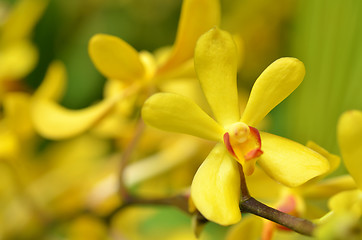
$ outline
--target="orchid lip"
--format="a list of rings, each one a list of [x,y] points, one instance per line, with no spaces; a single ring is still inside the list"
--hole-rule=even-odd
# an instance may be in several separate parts
[[[247,161],[258,157],[262,155],[264,153],[261,149],[261,140],[259,131],[255,128],[250,126],[248,126],[248,130],[250,131],[248,138],[248,140],[244,140],[245,144],[247,144],[247,141],[255,141],[257,147],[250,150],[245,153],[241,156],[235,148],[240,147],[233,142],[231,141],[235,140],[233,141],[238,141],[237,139],[232,139],[232,137],[229,132],[226,132],[223,136],[224,143],[226,148],[230,154],[234,157],[239,160],[242,158]],[[244,144],[239,142],[238,142],[238,144]]]

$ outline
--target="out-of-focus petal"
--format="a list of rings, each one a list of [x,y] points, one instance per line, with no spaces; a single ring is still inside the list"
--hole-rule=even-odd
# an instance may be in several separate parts
[[[0,161],[7,159],[12,158],[16,156],[20,148],[18,140],[13,132],[12,132],[8,129],[2,127],[4,126],[0,126]]]
[[[202,36],[201,36],[196,46],[195,53],[195,68],[203,90],[216,119],[223,125],[228,125],[238,121],[240,117],[238,102],[238,97],[236,77],[237,73],[237,63],[238,59],[236,46],[230,34],[217,28],[214,28]]]
[[[241,120],[249,125],[254,126],[260,122],[271,110],[293,92],[297,88],[304,78],[305,72],[304,64],[297,59],[288,57],[278,59],[266,68],[256,81],[253,87],[247,104],[242,117]]]
[[[291,187],[295,187],[300,185],[317,176],[321,175],[329,170],[329,165],[328,160],[316,152],[294,141],[271,134],[263,132],[261,132],[262,148],[263,153],[258,161],[259,164],[268,175],[285,185]]]
[[[42,83],[36,91],[33,96],[35,98],[40,98],[52,100],[56,101],[60,99],[63,95],[65,87],[66,81],[66,71],[65,67],[63,63],[59,61],[54,61],[49,67],[45,77]]]
[[[362,239],[362,233],[359,229],[360,225],[360,217],[355,214],[356,213],[343,211],[344,212],[330,212],[320,219],[318,221],[318,226],[313,233],[313,238],[317,240],[335,239],[339,239],[358,240]]]
[[[344,176],[340,176],[332,178],[327,179],[313,184],[309,184],[304,188],[305,185],[303,185],[303,196],[307,198],[328,198],[342,191],[351,190],[356,189],[357,188],[356,184],[353,179],[350,175],[342,175]]]
[[[241,219],[241,215],[239,207],[240,193],[240,176],[237,162],[230,156],[223,144],[219,143],[214,148],[202,164],[195,175],[191,187],[191,196],[195,205],[202,215],[207,219],[222,225],[229,225],[237,223]]]
[[[107,237],[107,228],[105,223],[97,217],[88,215],[88,214],[83,215],[79,214],[76,218],[69,221],[68,223],[67,238],[74,239],[106,239]]]
[[[206,111],[204,112],[210,113],[211,111],[205,98],[202,92],[202,90],[198,81],[194,78],[188,78],[186,79],[180,78],[176,79],[172,79],[172,81],[163,82],[159,87],[160,91],[162,92],[173,93],[182,95],[191,99],[201,107]]]
[[[158,93],[146,100],[142,109],[142,116],[145,122],[154,127],[167,131],[184,133],[207,139],[218,141],[222,141],[222,137],[224,129],[209,116],[197,105],[191,100],[183,96],[171,93]]]
[[[173,143],[171,146],[160,151],[154,155],[148,157],[131,164],[126,167],[123,178],[126,185],[129,186],[135,185],[135,184],[167,171],[191,159],[191,158],[197,151],[200,145],[196,138],[192,138],[188,136],[186,136]]]
[[[30,106],[31,100],[30,95],[25,93],[19,92],[13,92],[5,95],[3,102],[4,112],[5,118],[7,122],[9,128],[16,134],[18,138],[23,139],[27,139],[32,136],[34,131],[30,113]]]
[[[352,110],[344,113],[340,118],[338,125],[338,140],[342,156],[346,167],[349,172],[356,182],[360,190],[362,190],[362,176],[361,172],[362,168],[362,111]]]
[[[11,12],[7,20],[2,27],[0,37],[0,42],[2,41],[7,43],[11,43],[15,41],[22,40],[28,37],[32,31],[35,25],[43,13],[48,3],[48,0],[22,0],[18,1],[14,8]]]
[[[111,79],[126,80],[124,81],[139,79],[143,77],[145,73],[145,70],[140,59],[138,52],[126,42],[119,38],[114,36],[103,34],[97,34],[91,38],[88,49],[90,57],[94,64],[97,69],[106,77]]]
[[[0,80],[18,80],[22,78],[30,72],[34,68],[35,64],[38,59],[38,53],[36,49],[30,42],[26,41],[21,41],[10,45],[5,48],[0,54]]]
[[[171,54],[169,58],[161,68],[160,71],[168,70],[177,66],[183,63],[187,60],[193,57],[194,53],[195,46],[198,38],[204,33],[216,25],[218,25],[220,20],[220,7],[219,1],[215,0],[184,0],[183,2],[181,14],[175,43]]]
[[[263,223],[262,219],[258,217],[253,215],[248,215],[250,216],[245,217],[241,222],[231,227],[226,236],[226,240],[259,240],[261,236],[261,234],[263,227]]]
[[[361,216],[362,214],[362,191],[358,190],[352,190],[350,191],[345,191],[340,193],[336,195],[331,198],[328,204],[330,209],[336,212],[351,212],[357,215],[357,216]]]
[[[55,144],[50,144],[41,154],[36,156],[37,160],[49,163],[45,171],[38,174],[36,179],[27,184],[27,191],[42,208],[47,211],[52,211],[58,214],[64,214],[64,211],[77,211],[78,207],[83,209],[86,200],[85,195],[89,194],[86,189],[95,179],[99,179],[110,165],[107,166],[105,159],[110,150],[109,144],[103,140],[85,134],[85,135],[59,142]],[[103,191],[108,191],[108,189],[103,188]],[[71,198],[68,197],[71,193]]]
[[[307,141],[309,142],[305,145],[309,148],[315,151],[325,157],[329,162],[330,167],[328,172],[325,173],[325,175],[327,175],[337,169],[340,163],[340,157],[336,155],[330,153],[326,150],[317,144],[311,141]]]
[[[284,186],[278,183],[267,175],[260,167],[256,167],[254,172],[251,176],[246,176],[246,179],[247,185],[249,189],[250,195],[259,200],[269,202],[275,201],[276,198],[278,198]]]
[[[119,97],[112,97],[114,98],[109,98],[97,104],[87,108],[79,110],[73,110],[67,109],[52,101],[41,99],[34,101],[32,107],[32,116],[35,127],[38,133],[47,138],[52,139],[62,139],[75,136],[84,132],[93,126],[103,118],[106,114],[110,112],[115,105]]]

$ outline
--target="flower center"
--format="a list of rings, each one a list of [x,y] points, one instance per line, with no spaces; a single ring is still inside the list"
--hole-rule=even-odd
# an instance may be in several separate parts
[[[261,141],[259,131],[255,128],[251,127],[246,124],[242,122],[238,122],[231,125],[227,128],[227,132],[224,134],[224,143],[227,149],[231,155],[235,157],[238,162],[243,166],[245,175],[249,175],[253,172],[255,167],[255,163],[258,157],[263,153],[261,149]]]

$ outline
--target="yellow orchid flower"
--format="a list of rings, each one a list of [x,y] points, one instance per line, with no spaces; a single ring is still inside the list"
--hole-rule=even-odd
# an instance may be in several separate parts
[[[66,78],[64,65],[58,61],[54,61],[49,67],[43,82],[39,87],[32,95],[25,92],[15,91],[6,92],[3,97],[1,104],[3,109],[3,115],[0,121],[0,141],[1,145],[0,150],[0,158],[5,159],[10,159],[19,157],[19,153],[26,155],[27,149],[32,149],[35,133],[31,113],[32,104],[38,100],[36,99],[51,99],[58,100],[63,94]]]
[[[332,235],[339,239],[360,239],[362,236],[362,232],[359,233],[354,229],[361,228],[362,208],[362,178],[361,174],[362,164],[362,111],[356,110],[352,110],[344,113],[341,116],[338,123],[337,130],[338,141],[343,160],[349,173],[354,180],[357,186],[355,189],[338,193],[329,200],[329,207],[331,211],[322,218],[320,220],[320,225],[317,231],[316,235],[318,239],[325,239]]]
[[[195,68],[203,90],[216,119],[216,122],[191,100],[180,95],[169,93],[158,93],[149,98],[145,103],[142,110],[142,118],[150,125],[164,130],[189,134],[218,142],[196,173],[191,186],[191,196],[197,208],[208,219],[222,225],[228,225],[238,222],[241,217],[239,206],[240,191],[239,187],[240,177],[238,162],[242,165],[246,175],[250,175],[254,170],[256,160],[259,159],[259,164],[271,177],[288,186],[298,186],[311,179],[326,172],[330,168],[327,159],[310,149],[290,140],[264,132],[260,133],[255,127],[270,111],[293,91],[300,83],[304,76],[304,66],[299,60],[292,58],[281,58],[270,65],[255,82],[242,117],[239,112],[236,81],[237,61],[236,48],[230,33],[214,28],[199,38],[195,51]]]
[[[342,156],[346,167],[349,173],[352,177],[357,185],[357,189],[349,191],[342,192],[338,194],[330,200],[330,209],[335,212],[350,212],[360,217],[362,216],[362,178],[361,174],[362,164],[362,111],[352,110],[344,113],[340,118],[338,124],[338,140]]]
[[[108,79],[106,94],[105,98],[100,104],[99,108],[92,106],[88,108],[80,110],[71,110],[63,108],[57,103],[53,101],[45,101],[39,100],[34,107],[33,113],[38,132],[44,137],[52,139],[62,139],[74,136],[82,133],[89,129],[93,125],[84,123],[102,119],[103,109],[108,108],[107,116],[110,114],[118,102],[122,107],[133,111],[138,108],[151,93],[158,89],[164,80],[168,79],[185,78],[189,78],[194,75],[193,64],[192,59],[196,42],[200,35],[219,23],[220,15],[220,8],[218,0],[183,0],[181,15],[175,43],[171,51],[164,52],[159,55],[155,56],[146,51],[138,52],[131,46],[123,40],[115,36],[104,34],[98,34],[92,37],[89,42],[89,55],[96,68]],[[107,119],[106,124],[111,127],[120,126],[114,120]],[[125,121],[116,116],[116,121],[120,122]],[[118,129],[113,129],[113,133],[118,132]],[[118,108],[113,111],[117,115]],[[138,103],[135,107],[132,103]]]
[[[338,125],[338,130],[337,132],[339,145],[344,162],[346,167],[348,171],[355,181],[359,189],[362,190],[362,178],[361,174],[362,164],[361,157],[362,159],[362,111],[356,110],[352,110],[344,113],[340,118]]]

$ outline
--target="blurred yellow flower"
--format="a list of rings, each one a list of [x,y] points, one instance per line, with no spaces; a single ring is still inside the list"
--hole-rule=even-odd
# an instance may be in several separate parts
[[[31,117],[31,113],[32,103],[38,99],[49,99],[58,100],[63,94],[66,78],[65,67],[60,61],[54,61],[49,67],[45,77],[42,83],[36,91],[32,94],[24,92],[6,92],[3,97],[2,101],[3,111],[3,115],[0,121],[0,158],[5,159],[11,159],[15,157],[19,157],[19,153],[26,155],[27,150],[33,146],[32,140],[34,140],[34,124]]]
[[[101,120],[105,115],[109,115],[118,102],[125,113],[137,109],[152,92],[162,88],[162,81],[172,79],[186,79],[194,75],[192,59],[196,42],[200,35],[219,23],[220,13],[218,0],[184,0],[175,43],[171,51],[161,51],[153,56],[150,52],[143,51],[139,53],[130,45],[118,37],[104,34],[98,34],[92,37],[89,43],[89,54],[96,68],[108,79],[105,99],[97,105],[81,110],[72,110],[66,109],[51,101],[41,100],[34,105],[33,112],[35,124],[39,133],[45,137],[53,139],[62,139],[74,136],[87,130]],[[124,120],[117,117],[118,125]],[[107,122],[116,127],[114,122]],[[113,133],[119,130],[113,129]]]
[[[196,172],[191,188],[191,196],[197,208],[208,219],[223,225],[228,225],[238,222],[241,217],[239,206],[240,191],[239,186],[240,181],[239,168],[236,160],[241,163],[247,175],[253,174],[256,160],[260,157],[259,164],[270,176],[280,182],[289,186],[297,186],[325,172],[330,168],[327,159],[310,149],[290,140],[267,133],[259,133],[255,126],[278,104],[292,92],[300,83],[304,76],[304,66],[299,60],[292,58],[283,58],[276,61],[267,68],[256,81],[250,95],[249,101],[241,118],[239,111],[236,82],[237,60],[236,47],[230,34],[215,28],[201,36],[195,48],[195,68],[205,95],[217,121],[214,120],[191,100],[180,95],[169,93],[159,93],[152,96],[146,101],[142,110],[142,116],[146,123],[164,130],[184,133],[219,142]]]
[[[337,130],[338,142],[344,163],[349,173],[354,180],[357,186],[357,189],[341,192],[332,197],[329,201],[330,212],[319,221],[321,225],[317,230],[317,237],[320,239],[325,239],[333,235],[337,239],[361,239],[362,235],[362,231],[356,231],[357,228],[361,230],[362,206],[362,178],[361,174],[362,166],[362,111],[356,110],[351,110],[342,114],[338,123]]]

